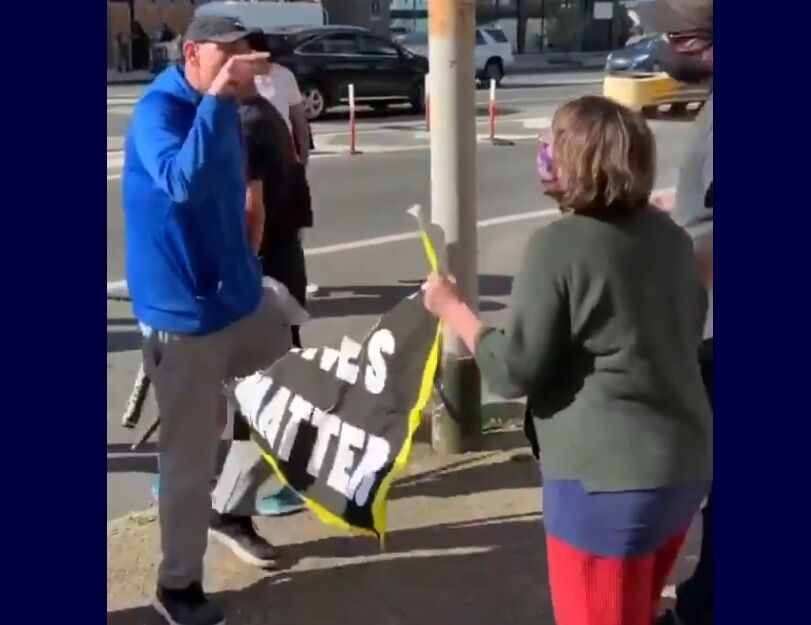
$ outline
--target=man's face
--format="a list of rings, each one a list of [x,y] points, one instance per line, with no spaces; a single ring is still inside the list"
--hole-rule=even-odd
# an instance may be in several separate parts
[[[242,39],[235,42],[229,43],[201,42],[187,42],[184,47],[184,54],[186,66],[194,68],[200,88],[205,91],[210,87],[214,79],[231,56],[238,54],[246,54],[251,52],[246,40]]]
[[[668,33],[667,39],[674,51],[680,54],[690,56],[704,60],[712,58],[712,54],[713,40],[711,32],[697,31],[684,32]]]
[[[675,32],[667,34],[668,49],[661,54],[660,63],[665,71],[675,79],[687,83],[699,83],[711,78],[713,71],[713,45],[711,32],[697,31]]]

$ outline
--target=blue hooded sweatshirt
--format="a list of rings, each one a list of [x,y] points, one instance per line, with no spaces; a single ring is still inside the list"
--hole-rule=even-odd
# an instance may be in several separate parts
[[[143,324],[159,331],[198,335],[211,334],[252,313],[261,300],[261,275],[258,262],[251,251],[247,237],[245,165],[237,101],[198,93],[191,87],[180,68],[174,65],[158,76],[136,106],[125,143],[123,178],[123,207],[125,212],[127,281],[136,318]]]

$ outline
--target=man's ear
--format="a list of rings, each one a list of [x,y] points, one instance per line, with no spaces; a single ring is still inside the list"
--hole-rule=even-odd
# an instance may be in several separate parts
[[[181,44],[181,55],[185,64],[195,66],[198,64],[198,46],[194,42],[186,41]]]

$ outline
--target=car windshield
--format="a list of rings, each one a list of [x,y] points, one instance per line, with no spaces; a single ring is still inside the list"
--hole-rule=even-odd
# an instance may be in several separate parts
[[[495,42],[500,43],[509,43],[509,41],[505,34],[501,30],[497,29],[485,29],[485,31]]]
[[[330,32],[315,30],[303,30],[301,31],[293,30],[293,32],[283,33],[271,36],[273,37],[277,37],[284,47],[289,50],[298,47],[302,44],[312,39],[325,36],[331,34]]]
[[[633,43],[628,46],[630,47],[634,46],[641,47],[648,47],[656,43],[662,39],[662,36],[657,34],[658,35],[653,35],[645,36],[639,39]]]
[[[269,34],[267,39],[272,55],[279,56],[286,54],[294,47],[294,36],[289,34]]]
[[[422,45],[427,44],[428,38],[426,33],[411,33],[399,39],[403,45]]]

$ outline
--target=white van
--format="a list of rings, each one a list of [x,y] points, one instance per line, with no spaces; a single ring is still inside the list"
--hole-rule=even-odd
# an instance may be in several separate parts
[[[327,22],[327,14],[320,2],[274,2],[214,1],[199,6],[195,11],[195,16],[211,16],[226,17],[238,20],[248,29],[259,29],[265,32],[270,32],[284,27],[299,26],[324,26]]]
[[[513,48],[503,31],[496,25],[485,25],[476,27],[475,36],[475,67],[477,80],[488,82],[492,79],[499,83],[512,67],[514,63]],[[400,44],[416,54],[429,58],[428,32],[415,32],[395,38]]]

